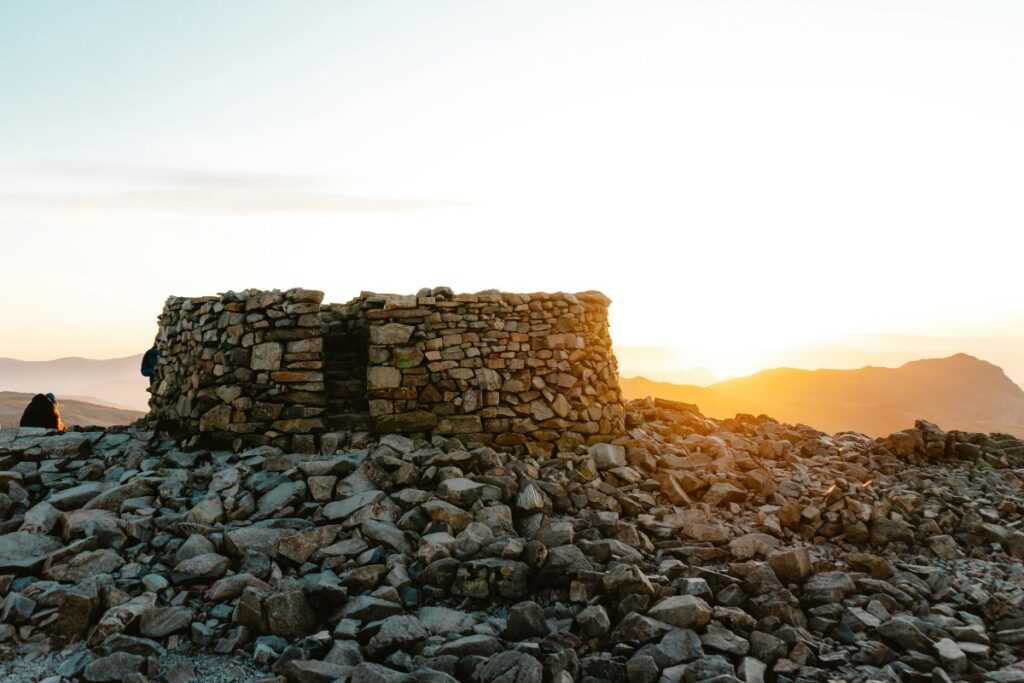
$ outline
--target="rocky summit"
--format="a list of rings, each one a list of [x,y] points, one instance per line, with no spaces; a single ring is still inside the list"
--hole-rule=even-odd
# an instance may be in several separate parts
[[[762,681],[1024,681],[1024,492],[1024,443],[1007,436],[943,431],[926,422],[880,440],[849,432],[833,435],[752,415],[712,421],[690,405],[647,399],[625,404],[625,434],[609,443],[580,444],[550,452],[514,453],[460,436],[435,435],[429,440],[346,431],[320,440],[320,453],[290,453],[271,445],[235,450],[186,449],[171,439],[135,427],[58,433],[34,429],[0,430],[0,680],[113,681],[275,680],[296,683],[396,681],[503,683]],[[217,655],[239,667],[230,675],[203,679],[201,661]]]

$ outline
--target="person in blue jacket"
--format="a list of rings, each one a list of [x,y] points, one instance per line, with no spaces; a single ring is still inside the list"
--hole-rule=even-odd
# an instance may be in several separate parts
[[[140,370],[142,375],[149,378],[151,386],[154,380],[158,356],[158,351],[155,343],[143,356]]]

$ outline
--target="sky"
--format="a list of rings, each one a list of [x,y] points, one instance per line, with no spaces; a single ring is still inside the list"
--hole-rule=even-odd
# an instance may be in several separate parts
[[[71,356],[122,357],[148,348],[165,297],[252,288],[321,288],[329,301],[346,301],[362,290],[408,292],[442,284],[460,291],[603,291],[613,299],[610,325],[626,373],[671,373],[695,367],[719,379],[771,367],[856,367],[966,351],[1001,365],[1024,383],[1024,289],[1020,283],[1024,220],[1024,5],[1011,1],[745,2],[728,1],[354,2],[301,0],[150,3],[41,1],[0,3],[0,350],[0,356],[34,360]]]

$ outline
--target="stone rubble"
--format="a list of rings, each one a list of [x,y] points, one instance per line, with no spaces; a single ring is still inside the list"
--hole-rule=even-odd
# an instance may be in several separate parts
[[[335,433],[316,454],[287,452],[268,444],[237,451],[186,449],[169,438],[136,427],[54,433],[36,429],[0,430],[0,679],[14,681],[36,661],[54,661],[46,683],[71,680],[185,683],[196,675],[189,658],[228,656],[247,667],[246,679],[297,683],[391,681],[502,683],[761,681],[1024,681],[1024,442],[1004,435],[944,432],[928,422],[878,441],[852,432],[830,435],[749,415],[716,422],[689,405],[651,399],[626,403],[625,435],[611,442],[526,453],[491,447],[463,436],[424,439],[359,432]]]

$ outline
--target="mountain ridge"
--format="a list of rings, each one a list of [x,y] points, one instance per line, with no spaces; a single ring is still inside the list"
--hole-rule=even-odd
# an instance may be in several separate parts
[[[122,409],[148,411],[148,380],[139,373],[142,354],[137,355],[108,359],[95,359],[71,356],[51,360],[29,361],[6,357],[0,358],[0,391],[28,392],[33,394],[52,392],[59,397],[96,398],[95,402],[102,402]]]
[[[947,429],[1024,434],[1024,390],[1010,379],[999,366],[960,352],[946,358],[913,360],[896,367],[867,366],[855,369],[823,369],[771,368],[748,376],[730,379],[705,387],[654,382],[645,378],[627,378],[620,380],[626,398],[637,398],[649,395],[697,404],[707,414],[717,417],[728,417],[738,413],[768,414],[786,422],[803,422],[826,431],[858,431],[877,436],[912,427],[915,419],[927,419]]]

